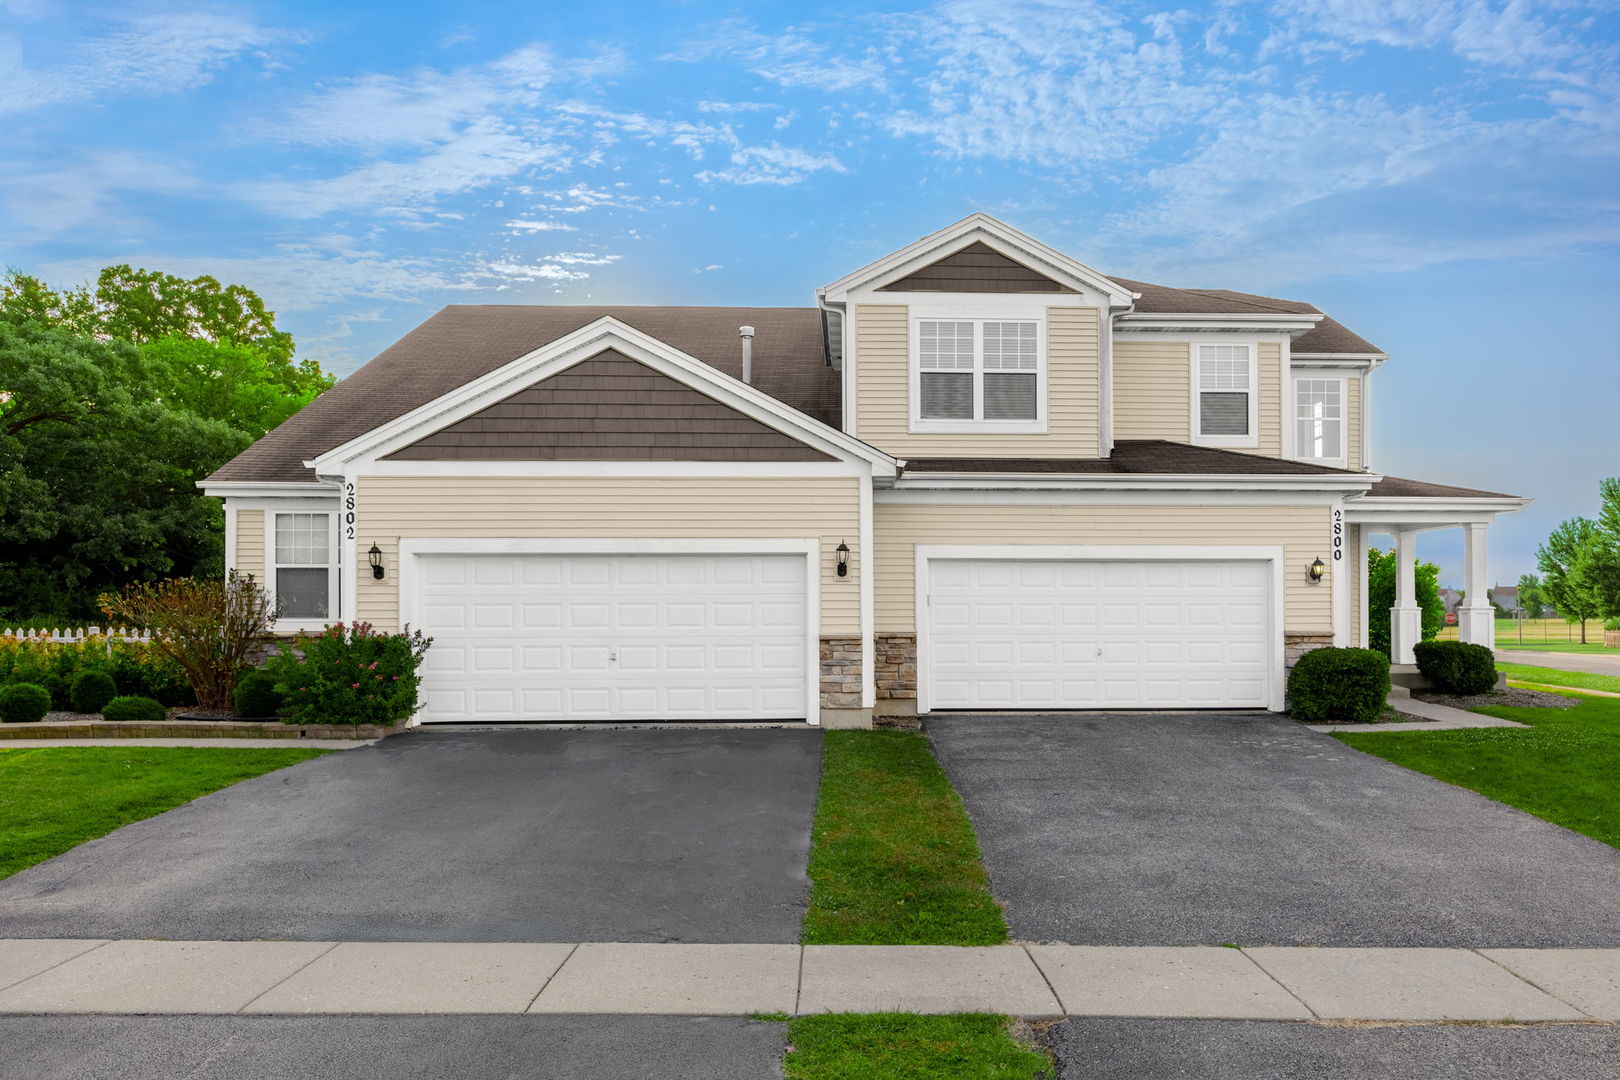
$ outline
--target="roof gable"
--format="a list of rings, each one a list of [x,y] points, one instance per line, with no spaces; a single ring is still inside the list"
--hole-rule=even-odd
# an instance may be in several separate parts
[[[820,291],[828,301],[841,302],[853,291],[864,288],[881,289],[971,247],[981,246],[1072,291],[1088,290],[1102,295],[1110,306],[1124,308],[1132,302],[1133,294],[1117,282],[988,215],[978,212],[839,279]]]
[[[690,386],[608,348],[385,456],[383,460],[676,460],[699,461],[831,461],[832,457]]]
[[[949,255],[881,287],[878,291],[1005,293],[1071,293],[1075,290],[990,247],[982,241],[975,241]]]

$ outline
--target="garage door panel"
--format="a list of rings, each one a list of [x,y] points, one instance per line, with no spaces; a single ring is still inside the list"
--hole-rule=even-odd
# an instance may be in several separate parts
[[[804,717],[807,692],[806,561],[801,555],[520,555],[516,556],[425,556],[418,558],[420,606],[425,631],[436,639],[424,669],[424,721],[674,719],[791,719]]]
[[[948,560],[929,563],[927,681],[930,708],[1099,708],[1264,707],[1267,703],[1270,674],[1270,566],[1260,561]]]

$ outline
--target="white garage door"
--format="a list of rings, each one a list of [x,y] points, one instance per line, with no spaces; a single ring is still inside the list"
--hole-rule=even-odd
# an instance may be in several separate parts
[[[929,561],[927,687],[929,709],[1041,709],[1267,707],[1270,663],[1270,566],[1260,561],[1055,561],[937,559]]]
[[[807,711],[806,559],[795,555],[525,555],[420,555],[417,560],[417,604],[423,629],[435,639],[424,664],[424,722],[799,719]]]

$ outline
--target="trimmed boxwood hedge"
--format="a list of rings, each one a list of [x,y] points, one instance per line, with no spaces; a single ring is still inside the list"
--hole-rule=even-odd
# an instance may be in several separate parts
[[[167,718],[167,711],[161,703],[153,699],[139,696],[125,696],[112,699],[102,709],[103,719],[107,721],[141,723],[163,723]]]
[[[1493,651],[1481,645],[1456,641],[1425,641],[1414,646],[1414,656],[1419,672],[1429,685],[1442,693],[1469,695],[1487,693],[1496,687],[1497,675]]]
[[[1290,715],[1305,723],[1366,723],[1376,721],[1384,709],[1391,687],[1388,657],[1378,651],[1355,648],[1322,647],[1305,653],[1290,670],[1287,682],[1287,696]]]
[[[51,695],[44,687],[29,683],[14,683],[0,688],[0,722],[11,723],[25,723],[42,721],[51,708]]]
[[[70,703],[73,711],[77,713],[100,713],[103,707],[119,693],[112,675],[97,669],[89,669],[79,673],[71,682]]]
[[[283,697],[275,688],[276,678],[263,670],[254,669],[244,673],[238,680],[233,695],[234,710],[241,717],[268,718],[277,716],[283,704]]]

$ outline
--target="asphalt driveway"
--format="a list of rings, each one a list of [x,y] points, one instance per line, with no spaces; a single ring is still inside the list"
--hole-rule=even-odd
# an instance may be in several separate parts
[[[820,733],[776,730],[418,731],[258,777],[117,831],[0,882],[0,937],[359,940],[796,942],[809,892],[806,865],[820,766]]]
[[[1116,945],[1189,944],[1502,947],[1620,946],[1620,851],[1498,803],[1359,752],[1287,719],[1261,713],[1061,716],[959,716],[928,719],[926,726],[943,766],[962,795],[978,833],[992,885],[1017,940]]]

